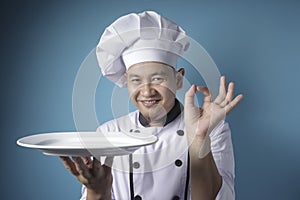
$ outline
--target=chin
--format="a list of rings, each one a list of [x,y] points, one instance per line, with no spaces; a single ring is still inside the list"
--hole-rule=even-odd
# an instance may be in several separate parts
[[[143,113],[142,111],[143,116],[150,121],[159,121],[164,118],[167,114],[167,113],[166,109],[162,106],[158,104],[156,106],[146,109],[145,108]]]

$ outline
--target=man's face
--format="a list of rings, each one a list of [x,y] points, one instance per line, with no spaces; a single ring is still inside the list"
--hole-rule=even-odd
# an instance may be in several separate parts
[[[127,72],[127,80],[128,90],[131,100],[135,104],[142,114],[150,123],[155,124],[161,125],[163,117],[174,107],[176,90],[180,88],[182,83],[182,77],[180,73],[175,71],[173,68],[165,64],[157,62],[144,62],[133,65],[129,68]]]

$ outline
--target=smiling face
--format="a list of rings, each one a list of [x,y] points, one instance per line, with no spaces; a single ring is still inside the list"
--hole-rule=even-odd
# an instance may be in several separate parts
[[[175,95],[177,89],[181,88],[182,84],[182,75],[180,72],[176,72],[173,68],[165,64],[157,62],[144,62],[133,65],[129,68],[126,75],[127,79],[128,92],[132,101],[137,107],[142,114],[148,121],[151,126],[159,126],[164,124],[165,117],[167,113],[171,110],[175,103]]]

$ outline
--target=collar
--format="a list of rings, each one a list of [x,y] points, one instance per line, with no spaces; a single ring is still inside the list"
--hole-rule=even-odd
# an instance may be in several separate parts
[[[166,118],[165,121],[164,126],[165,126],[171,122],[175,119],[176,119],[178,115],[180,115],[183,110],[183,106],[176,98],[175,100],[175,104],[171,110],[169,112],[165,118]],[[149,127],[149,123],[146,119],[141,113],[140,111],[139,113],[139,122],[145,127]]]

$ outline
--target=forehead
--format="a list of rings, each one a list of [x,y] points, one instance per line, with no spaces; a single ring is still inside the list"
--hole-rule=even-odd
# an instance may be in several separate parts
[[[143,63],[139,63],[132,66],[127,70],[127,74],[130,75],[144,75],[157,74],[161,74],[168,75],[174,73],[175,69],[172,67],[166,64],[158,62],[141,62]]]

